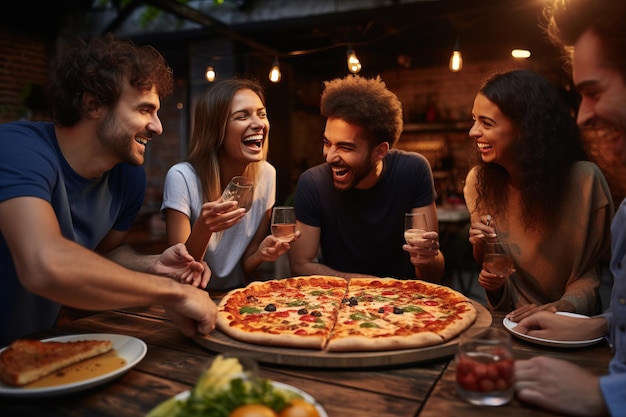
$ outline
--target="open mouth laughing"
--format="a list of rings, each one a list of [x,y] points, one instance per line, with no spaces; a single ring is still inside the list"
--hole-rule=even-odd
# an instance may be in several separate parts
[[[333,175],[335,179],[340,181],[345,179],[351,170],[349,167],[345,167],[331,166],[331,169],[333,173]]]
[[[476,142],[477,146],[480,152],[486,152],[492,149],[492,145],[488,143],[484,142]]]
[[[256,134],[247,137],[242,141],[245,146],[250,148],[257,149],[261,149],[263,143],[264,135],[262,134]]]

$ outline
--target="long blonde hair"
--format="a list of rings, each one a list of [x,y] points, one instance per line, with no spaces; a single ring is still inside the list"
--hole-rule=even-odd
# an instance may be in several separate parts
[[[243,78],[232,78],[217,83],[205,91],[198,101],[195,109],[193,130],[191,135],[187,160],[193,167],[201,182],[205,202],[217,200],[221,194],[221,183],[218,154],[224,143],[227,125],[231,108],[232,99],[239,90],[248,89],[256,93],[265,106],[265,98],[263,88],[257,81]],[[261,161],[248,163],[242,175],[249,177],[256,183],[259,175]],[[263,160],[266,160],[268,151],[268,140],[264,140],[263,149]]]

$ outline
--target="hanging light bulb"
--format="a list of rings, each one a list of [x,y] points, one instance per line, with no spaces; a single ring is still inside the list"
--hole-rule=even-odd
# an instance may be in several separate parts
[[[530,57],[531,56],[531,52],[529,50],[523,49],[513,49],[511,52],[512,57],[520,59],[526,59]]]
[[[450,71],[455,72],[459,72],[462,68],[463,63],[462,56],[460,50],[459,43],[458,39],[457,39],[452,55],[450,59],[449,66]]]
[[[216,74],[214,69],[212,66],[208,66],[206,70],[205,74],[207,81],[212,82],[215,80]]]
[[[351,47],[349,47],[347,53],[347,64],[348,68],[351,73],[356,74],[361,70],[361,64],[354,51]]]
[[[276,83],[280,82],[281,78],[281,74],[278,59],[279,58],[275,57],[272,68],[271,69],[269,75],[269,80],[274,83]]]
[[[454,50],[452,55],[450,59],[450,62],[449,67],[452,72],[457,72],[461,70],[463,62],[462,61],[462,56],[460,51],[456,50]]]

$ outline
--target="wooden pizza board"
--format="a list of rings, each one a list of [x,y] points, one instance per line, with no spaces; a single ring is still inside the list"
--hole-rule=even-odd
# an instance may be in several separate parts
[[[353,352],[332,352],[250,344],[233,339],[216,329],[207,336],[197,336],[193,339],[201,346],[218,353],[243,354],[253,357],[256,361],[272,364],[309,367],[349,368],[378,367],[422,362],[447,357],[454,354],[458,343],[458,336],[445,343],[421,348],[383,351]],[[477,318],[470,328],[490,327],[492,321],[492,316],[488,309],[482,305],[472,300],[477,312]]]

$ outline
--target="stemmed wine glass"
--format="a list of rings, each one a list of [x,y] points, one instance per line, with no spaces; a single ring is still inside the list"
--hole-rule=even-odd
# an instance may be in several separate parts
[[[405,220],[404,235],[406,242],[410,245],[414,245],[421,239],[423,234],[429,230],[425,214],[420,212],[413,212],[409,213],[405,213]],[[418,260],[426,260],[429,259],[418,254]]]
[[[229,201],[234,200],[238,202],[239,207],[245,208],[246,212],[250,209],[253,201],[254,185],[252,180],[243,176],[234,176],[224,190],[221,197],[223,201]]]
[[[296,231],[296,218],[294,208],[290,206],[277,206],[272,209],[271,228],[271,234],[277,239],[283,242],[290,242],[294,238]]]

